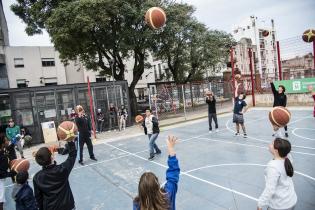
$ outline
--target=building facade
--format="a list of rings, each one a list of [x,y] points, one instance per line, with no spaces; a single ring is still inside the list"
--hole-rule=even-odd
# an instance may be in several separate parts
[[[312,53],[309,53],[303,56],[297,56],[294,58],[283,60],[282,63],[283,78],[284,80],[297,79],[304,78],[315,77],[314,57]]]
[[[265,21],[258,18],[254,16],[251,16],[239,24],[233,27],[232,35],[241,46],[235,48],[243,48],[245,43],[240,41],[244,38],[250,39],[254,51],[257,51],[254,55],[256,62],[255,70],[260,76],[263,84],[267,84],[267,78],[271,78],[273,79],[277,78],[277,63],[276,38],[276,32],[274,28],[274,21],[270,20],[269,24]],[[240,68],[241,72],[245,72],[249,69],[247,69],[246,61],[244,61],[241,54],[235,54],[236,60]],[[269,32],[267,36],[262,33],[265,31]],[[245,52],[246,49],[242,50]]]
[[[0,89],[3,88],[9,88],[8,76],[6,63],[5,60],[5,50],[4,50],[6,46],[9,46],[9,42],[8,29],[6,20],[3,9],[2,0],[0,0]]]

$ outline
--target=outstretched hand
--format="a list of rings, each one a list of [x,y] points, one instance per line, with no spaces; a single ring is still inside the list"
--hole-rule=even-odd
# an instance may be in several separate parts
[[[178,141],[178,138],[172,135],[169,135],[167,140],[167,144],[168,150],[170,156],[174,156],[176,155],[175,148],[174,150],[175,145]]]

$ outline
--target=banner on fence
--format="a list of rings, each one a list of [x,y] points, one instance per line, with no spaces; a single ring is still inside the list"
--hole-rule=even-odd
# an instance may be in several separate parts
[[[310,91],[308,90],[309,86],[312,86],[314,90],[315,88],[315,77],[313,78],[307,78],[303,79],[289,80],[275,81],[274,84],[277,88],[279,85],[283,85],[286,89],[286,93],[305,93]]]

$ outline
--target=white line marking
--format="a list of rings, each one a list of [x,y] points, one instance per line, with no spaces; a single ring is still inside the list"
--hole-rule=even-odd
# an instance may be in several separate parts
[[[292,134],[302,139],[313,141],[315,141],[315,139],[310,138],[306,137],[296,134],[296,130],[314,130],[315,132],[315,129],[305,128],[295,128],[292,132]]]
[[[186,173],[185,172],[181,172],[181,175],[184,175],[194,179],[208,184],[219,188],[237,194],[255,201],[258,201],[258,199],[248,195],[234,190],[230,188],[225,187],[217,184],[200,178]],[[106,143],[103,143],[106,145],[121,151],[129,154],[132,156],[136,157],[145,161],[149,161],[147,159],[135,154],[124,150],[110,144]],[[168,168],[167,166],[154,161],[150,161],[148,162],[153,163],[160,166],[164,168]]]
[[[231,163],[229,164],[223,164],[209,165],[201,167],[187,171],[183,172],[185,173],[189,173],[200,170],[208,168],[220,167],[227,166],[255,166],[264,167],[268,166],[263,164],[247,163]],[[294,171],[294,173],[298,174],[304,177],[312,180],[315,181],[315,178],[303,173],[298,171]]]
[[[229,141],[222,140],[218,140],[206,138],[197,138],[199,139],[207,141],[211,141],[216,142],[225,143],[238,145],[250,147],[262,148],[268,150],[268,149],[269,148],[260,146],[249,144],[245,144]],[[291,153],[301,154],[306,155],[315,156],[315,154],[311,153],[307,153],[295,151],[291,151]]]
[[[260,142],[264,142],[270,144],[271,142],[272,141],[268,141],[257,138],[251,136],[247,136],[247,138],[255,140]],[[311,147],[307,147],[298,145],[292,145],[294,144],[290,145],[293,147],[305,149],[315,150],[315,148]],[[231,120],[228,120],[226,123],[226,129],[230,131],[232,133],[234,133],[234,130],[230,127],[228,125]],[[302,118],[298,120],[294,121],[291,123],[290,124],[300,121],[304,119],[308,118],[310,117],[304,117],[306,118]]]

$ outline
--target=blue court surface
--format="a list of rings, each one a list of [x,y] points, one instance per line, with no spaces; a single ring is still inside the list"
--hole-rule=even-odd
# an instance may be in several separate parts
[[[132,199],[137,193],[138,180],[144,171],[151,171],[158,175],[161,185],[165,180],[167,155],[165,139],[170,133],[179,137],[180,143],[176,146],[177,156],[180,162],[181,174],[176,202],[177,210],[252,210],[257,208],[257,200],[265,187],[264,172],[265,166],[272,157],[267,148],[272,141],[272,129],[268,119],[268,109],[251,109],[245,116],[245,124],[249,135],[247,139],[241,137],[234,137],[234,126],[231,121],[231,114],[219,116],[219,133],[208,134],[208,128],[207,119],[181,124],[168,128],[163,128],[157,142],[162,149],[162,155],[148,162],[148,138],[143,135],[117,141],[104,141],[94,146],[95,154],[99,161],[95,162],[89,160],[85,161],[86,165],[82,167],[76,163],[75,167],[70,176],[70,181],[76,204],[77,210],[125,210],[132,209]],[[292,117],[289,127],[289,139],[293,146],[292,154],[295,173],[293,178],[298,198],[297,210],[311,210],[315,208],[315,119],[312,115],[312,109],[303,109],[295,110],[291,108]],[[6,209],[14,210],[14,202],[11,198],[11,182],[7,178],[6,199],[7,197]],[[40,167],[31,159],[30,175],[34,175]],[[67,156],[57,156],[57,161],[61,162]],[[84,157],[89,158],[86,147]]]

